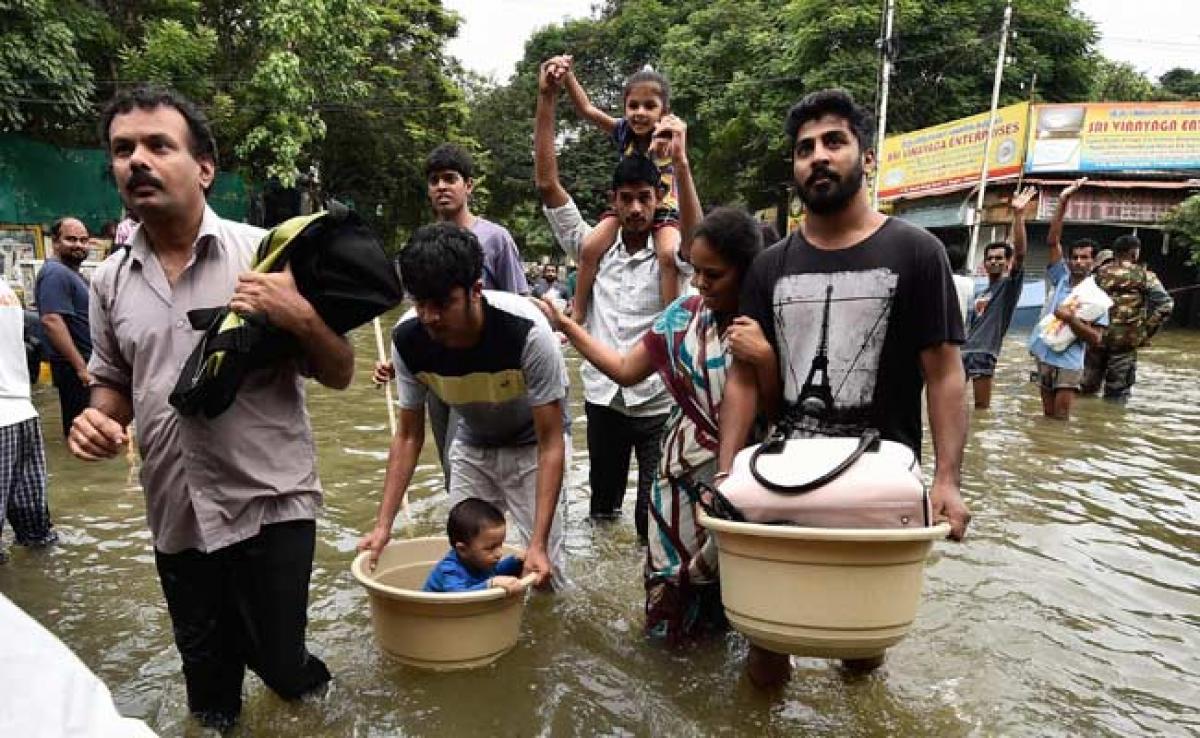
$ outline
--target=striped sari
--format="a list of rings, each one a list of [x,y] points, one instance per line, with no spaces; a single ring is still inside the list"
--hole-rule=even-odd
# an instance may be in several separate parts
[[[651,492],[649,511],[649,536],[645,572],[647,631],[676,642],[725,625],[719,597],[715,544],[697,521],[690,482],[711,480],[715,470],[718,442],[717,418],[730,358],[714,314],[704,307],[702,297],[684,295],[674,302],[663,312],[642,339],[655,367],[675,401],[665,427],[662,443],[663,454]]]

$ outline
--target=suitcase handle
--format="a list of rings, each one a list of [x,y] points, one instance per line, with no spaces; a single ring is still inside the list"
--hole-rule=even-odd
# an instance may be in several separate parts
[[[779,434],[758,446],[753,453],[749,462],[749,469],[754,479],[765,488],[781,494],[802,494],[827,484],[842,474],[866,452],[878,448],[880,437],[879,430],[868,428],[863,431],[858,445],[850,455],[834,468],[822,476],[804,483],[793,485],[786,485],[773,482],[758,472],[757,463],[760,456],[764,454],[777,454],[782,452],[786,446],[787,439],[785,434]]]

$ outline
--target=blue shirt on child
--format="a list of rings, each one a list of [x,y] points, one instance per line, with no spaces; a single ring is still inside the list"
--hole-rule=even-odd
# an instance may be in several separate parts
[[[512,555],[504,557],[493,569],[484,571],[475,570],[462,561],[456,550],[452,548],[435,566],[429,575],[423,587],[424,592],[458,592],[488,589],[487,581],[494,576],[519,576],[523,568],[522,560]]]

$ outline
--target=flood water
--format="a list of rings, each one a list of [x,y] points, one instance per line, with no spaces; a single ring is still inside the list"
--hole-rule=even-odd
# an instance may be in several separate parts
[[[1043,419],[1020,336],[1007,339],[991,412],[973,414],[964,472],[964,494],[975,516],[966,544],[937,543],[914,631],[871,676],[850,676],[831,661],[796,659],[792,684],[773,698],[756,693],[741,674],[746,642],[737,634],[675,652],[642,636],[640,558],[629,508],[622,523],[596,529],[587,521],[586,453],[577,382],[573,390],[575,441],[567,489],[568,548],[573,591],[531,599],[517,648],[490,667],[469,673],[431,674],[395,664],[373,645],[365,595],[348,573],[358,536],[372,525],[382,485],[388,440],[383,394],[369,383],[374,337],[365,329],[355,335],[359,367],[353,387],[340,394],[312,386],[309,397],[326,494],[311,589],[309,644],[336,675],[333,690],[318,704],[286,705],[249,674],[240,736],[429,736],[756,735],[939,736],[1196,734],[1200,729],[1200,424],[1200,333],[1171,332],[1143,351],[1134,399],[1123,408],[1096,400],[1078,402],[1069,425]],[[89,466],[70,458],[58,433],[58,402],[51,387],[39,387],[36,398],[46,433],[52,508],[62,544],[45,554],[12,547],[10,562],[0,566],[0,590],[62,639],[110,686],[121,712],[141,718],[163,735],[204,735],[188,718],[181,670],[154,567],[140,489],[127,459]],[[411,520],[398,527],[396,536],[439,534],[447,507],[430,440],[412,494]]]

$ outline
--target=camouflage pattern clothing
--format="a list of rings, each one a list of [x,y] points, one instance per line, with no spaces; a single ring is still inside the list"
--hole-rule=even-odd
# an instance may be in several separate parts
[[[1104,389],[1104,398],[1114,400],[1128,400],[1132,387],[1136,380],[1137,358],[1137,349],[1117,352],[1104,347],[1089,347],[1085,356],[1085,367],[1082,375],[1081,390],[1083,394],[1093,395]]]
[[[1104,337],[1104,347],[1113,351],[1135,350],[1154,334],[1171,315],[1174,305],[1173,300],[1163,287],[1157,276],[1143,265],[1118,261],[1101,268],[1096,275],[1096,283],[1115,301],[1109,312],[1110,323]]]
[[[1115,301],[1109,312],[1110,325],[1105,333],[1103,347],[1090,347],[1085,358],[1082,389],[1085,394],[1093,394],[1104,388],[1104,398],[1122,400],[1127,399],[1136,380],[1137,349],[1153,336],[1172,313],[1174,302],[1154,273],[1142,265],[1129,262],[1113,262],[1096,271],[1096,282]]]

